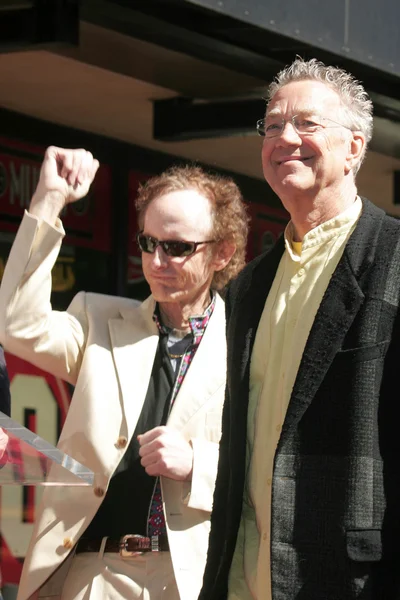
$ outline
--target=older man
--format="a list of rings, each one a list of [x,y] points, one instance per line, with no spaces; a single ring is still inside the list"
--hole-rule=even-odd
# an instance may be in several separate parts
[[[233,181],[207,174],[197,167],[175,168],[149,181],[140,191],[137,203],[141,230],[138,236],[144,273],[153,294],[140,306],[130,299],[79,292],[66,312],[52,311],[50,303],[51,269],[57,257],[64,231],[58,216],[65,205],[86,195],[99,163],[85,150],[66,150],[54,147],[47,149],[37,189],[17,235],[7,265],[1,290],[1,340],[7,349],[75,385],[75,391],[60,440],[60,448],[95,471],[94,488],[53,487],[46,490],[24,566],[18,599],[25,600],[42,588],[39,596],[59,597],[63,600],[135,599],[195,600],[200,590],[206,556],[212,498],[216,474],[221,417],[225,383],[225,325],[223,301],[217,292],[243,267],[248,222],[240,193]]]
[[[272,251],[249,264],[230,288],[226,297],[228,348],[227,391],[208,558],[201,600],[336,600],[400,598],[400,435],[400,405],[397,395],[400,351],[400,223],[357,194],[355,178],[372,134],[372,104],[361,84],[345,71],[318,62],[297,60],[279,74],[270,87],[266,116],[257,126],[263,136],[262,161],[265,178],[289,212],[292,220]]]

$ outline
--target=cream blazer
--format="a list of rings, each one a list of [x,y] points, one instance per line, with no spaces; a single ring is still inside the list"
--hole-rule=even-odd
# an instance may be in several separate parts
[[[59,597],[72,549],[98,510],[112,476],[129,444],[145,399],[158,341],[158,330],[152,318],[155,302],[151,296],[141,306],[129,299],[79,292],[65,312],[53,311],[50,304],[51,270],[57,258],[64,232],[60,220],[54,227],[26,213],[19,229],[8,260],[0,290],[0,341],[8,351],[73,384],[75,390],[58,447],[96,473],[94,487],[50,487],[46,489],[36,518],[34,531],[25,560],[17,600],[26,600],[40,588],[40,597]],[[201,587],[207,551],[214,484],[216,476],[226,369],[225,319],[223,300],[218,295],[215,308],[203,338],[177,396],[167,424],[181,432],[193,445],[195,455],[192,482],[179,482],[166,478],[161,479],[168,536],[174,571],[181,598],[185,600],[196,600]]]

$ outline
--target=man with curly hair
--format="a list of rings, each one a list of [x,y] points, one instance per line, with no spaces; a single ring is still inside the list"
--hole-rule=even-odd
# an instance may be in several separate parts
[[[280,73],[270,87],[265,117],[256,124],[263,138],[262,163],[265,178],[292,217],[284,234],[271,251],[249,263],[230,287],[226,297],[228,358],[227,389],[208,557],[201,600],[381,600],[400,598],[400,438],[398,434],[400,406],[397,396],[400,349],[400,223],[357,193],[356,176],[372,134],[372,103],[362,85],[351,74],[318,61],[297,59]]]
[[[50,303],[51,271],[58,254],[64,231],[58,216],[64,207],[86,195],[99,165],[90,152],[50,147],[46,152],[37,188],[20,227],[7,264],[0,293],[0,334],[6,349],[76,386],[59,444],[61,449],[95,472],[94,487],[50,487],[45,490],[21,577],[18,600],[46,596],[67,600],[132,599],[195,600],[200,590],[207,550],[210,514],[218,459],[221,417],[225,386],[226,354],[224,304],[219,293],[244,264],[247,229],[247,216],[239,189],[230,179],[208,174],[198,167],[174,168],[150,180],[140,189],[137,201],[140,229],[136,240],[142,253],[143,272],[152,294],[142,305],[130,299],[80,292],[65,312],[53,311]]]

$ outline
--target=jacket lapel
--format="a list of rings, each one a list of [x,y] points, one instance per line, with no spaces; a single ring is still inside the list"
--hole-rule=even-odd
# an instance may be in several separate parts
[[[203,337],[178,393],[167,424],[181,430],[191,418],[221,386],[225,386],[226,362],[225,317],[224,302],[217,293],[214,310]]]
[[[341,348],[345,337],[364,299],[362,287],[362,279],[374,257],[378,236],[385,213],[366,200],[363,200],[363,210],[358,223],[348,242],[341,258],[328,286],[317,313],[307,341],[293,389],[282,432],[280,444],[284,441],[287,434],[300,420],[315,396],[336,354]]]
[[[159,338],[157,328],[152,319],[155,303],[151,296],[140,306],[120,311],[122,318],[109,320],[109,328],[111,339],[114,362],[121,390],[123,408],[129,440],[132,436],[144,402],[147,391]]]

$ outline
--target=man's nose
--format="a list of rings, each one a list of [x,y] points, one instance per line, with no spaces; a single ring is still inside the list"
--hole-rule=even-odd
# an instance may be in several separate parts
[[[293,144],[297,144],[301,142],[301,138],[294,125],[290,119],[285,122],[282,130],[278,138],[278,142],[285,144],[286,143]]]
[[[155,250],[155,251],[152,256],[153,260],[153,263],[156,268],[161,268],[166,265],[167,261],[167,257],[165,253],[160,245],[158,245]]]

